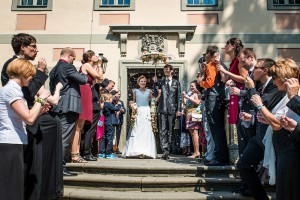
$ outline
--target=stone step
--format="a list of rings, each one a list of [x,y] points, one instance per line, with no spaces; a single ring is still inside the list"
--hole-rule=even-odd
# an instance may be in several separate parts
[[[240,183],[240,179],[230,178],[220,178],[186,177],[138,177],[114,175],[85,174],[79,174],[78,176],[70,177],[64,177],[64,186],[74,186],[84,188],[98,188],[99,190],[114,191],[136,191],[149,192],[172,191],[197,191],[204,192],[208,190],[210,191],[223,190],[233,190],[238,187]]]
[[[96,189],[91,189],[71,187],[65,187],[64,197],[61,198],[61,200],[100,200],[98,199],[107,200],[184,200],[243,200],[253,200],[253,198],[247,197],[242,196],[228,191],[216,191],[196,192],[190,191],[192,192],[169,192],[171,191],[163,192],[152,192],[130,191],[104,191]],[[276,200],[274,193],[269,193],[269,200]]]
[[[79,164],[77,163],[68,163],[67,168],[71,171],[93,174],[110,174],[119,175],[142,176],[182,176],[215,177],[215,176],[222,177],[232,177],[238,174],[237,169],[233,166],[230,165],[226,166],[205,166],[197,161],[197,159],[192,159],[184,157],[171,157],[171,159],[167,161],[162,160],[158,159],[114,159],[116,160],[108,159],[98,159],[98,161]]]

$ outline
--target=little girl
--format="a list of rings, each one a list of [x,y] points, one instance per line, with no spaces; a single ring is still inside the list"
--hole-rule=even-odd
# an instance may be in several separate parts
[[[115,128],[114,125],[115,115],[115,111],[119,111],[122,110],[121,105],[115,106],[112,104],[113,98],[114,97],[110,94],[105,94],[101,95],[101,108],[103,112],[104,118],[105,116],[104,125],[104,135],[103,135],[100,147],[100,153],[97,158],[106,158],[113,159],[117,158],[113,153],[113,146],[114,132]]]

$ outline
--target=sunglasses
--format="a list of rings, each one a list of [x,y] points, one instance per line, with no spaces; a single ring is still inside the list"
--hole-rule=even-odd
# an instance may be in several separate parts
[[[35,44],[29,44],[31,45],[27,45],[34,49],[37,49],[37,45]]]
[[[266,67],[260,67],[254,66],[254,70],[258,69],[262,69],[262,70]]]

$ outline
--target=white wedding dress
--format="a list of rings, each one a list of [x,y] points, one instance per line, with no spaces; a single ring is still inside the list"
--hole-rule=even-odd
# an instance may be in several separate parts
[[[151,93],[150,89],[146,89],[143,93],[140,89],[135,89],[132,91],[136,94],[137,114],[134,124],[131,124],[131,126],[124,150],[123,151],[122,157],[146,157],[156,158],[157,154],[154,134],[153,133],[151,123],[151,117],[150,113],[149,98]]]

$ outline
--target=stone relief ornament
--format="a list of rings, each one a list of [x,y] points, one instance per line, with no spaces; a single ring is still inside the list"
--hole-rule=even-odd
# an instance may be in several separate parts
[[[142,44],[141,51],[142,53],[149,52],[164,52],[164,37],[161,35],[154,35],[146,34],[142,39]]]

